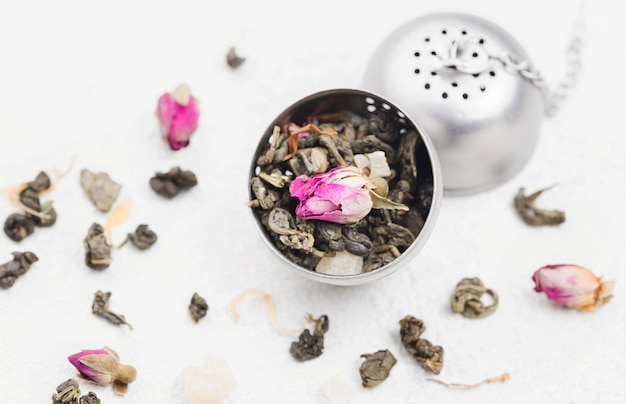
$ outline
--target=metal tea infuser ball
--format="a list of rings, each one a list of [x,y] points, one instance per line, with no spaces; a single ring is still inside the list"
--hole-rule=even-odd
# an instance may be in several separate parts
[[[400,27],[386,38],[375,52],[366,70],[364,88],[387,98],[403,108],[406,113],[423,128],[432,140],[441,163],[445,194],[468,194],[491,188],[504,182],[518,173],[529,160],[537,142],[543,113],[553,114],[563,96],[563,91],[573,86],[579,66],[578,54],[579,40],[572,42],[567,80],[559,87],[560,93],[548,90],[539,72],[532,67],[525,52],[514,38],[501,28],[487,20],[470,15],[457,13],[438,13],[417,18]]]

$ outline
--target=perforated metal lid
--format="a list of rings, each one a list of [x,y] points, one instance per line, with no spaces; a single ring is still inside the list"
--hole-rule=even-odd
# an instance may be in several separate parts
[[[501,56],[515,55],[521,60],[529,60],[521,47],[506,31],[488,21],[471,15],[452,13],[440,13],[417,18],[400,27],[385,39],[373,55],[364,78],[364,88],[387,98],[403,108],[409,116],[423,127],[432,140],[441,163],[444,189],[447,194],[466,194],[490,188],[507,180],[519,172],[528,161],[537,142],[543,110],[541,92],[513,68],[514,62]]]

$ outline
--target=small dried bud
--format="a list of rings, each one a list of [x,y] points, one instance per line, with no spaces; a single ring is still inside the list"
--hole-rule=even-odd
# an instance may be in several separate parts
[[[600,277],[596,277],[589,269],[580,266],[559,264],[560,265],[548,265],[541,268],[534,273],[532,278],[535,283],[535,292],[544,292],[550,300],[554,301],[558,305],[578,309],[589,312],[593,311],[595,307],[602,305],[611,299],[615,281],[602,281]]]
[[[102,349],[94,350],[84,350],[79,353],[69,356],[68,359],[76,368],[83,377],[101,385],[113,384],[114,391],[119,394],[124,394],[127,389],[127,385],[136,379],[137,372],[134,367],[120,363],[118,354],[107,346]]]

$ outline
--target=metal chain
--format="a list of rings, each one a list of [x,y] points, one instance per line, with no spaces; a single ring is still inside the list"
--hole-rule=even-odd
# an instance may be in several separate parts
[[[458,57],[462,49],[467,43],[483,44],[486,38],[477,35],[469,37],[461,41],[453,41],[447,58],[441,58],[442,66],[451,67],[465,73],[472,74],[482,73],[488,70],[494,60],[501,62],[505,69],[513,73],[517,73],[532,83],[541,93],[544,104],[544,111],[547,116],[553,116],[559,109],[571,91],[577,83],[582,66],[581,57],[582,42],[581,35],[577,33],[571,41],[566,53],[567,59],[566,72],[562,81],[554,88],[549,87],[540,71],[533,66],[526,60],[521,60],[518,56],[505,52],[498,54],[492,54],[488,52],[486,60],[474,61]]]

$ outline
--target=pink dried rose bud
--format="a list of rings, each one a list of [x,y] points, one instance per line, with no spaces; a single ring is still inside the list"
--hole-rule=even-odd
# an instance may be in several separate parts
[[[129,383],[133,382],[136,378],[137,372],[134,367],[120,363],[118,354],[113,350],[105,346],[103,349],[91,350],[84,350],[79,353],[69,356],[68,359],[76,368],[83,378],[90,380],[98,384],[103,385],[113,384],[114,391],[119,394],[125,394]]]
[[[345,167],[339,166],[324,173],[311,176],[302,175],[296,178],[291,182],[289,190],[291,196],[299,199],[299,203],[296,209],[296,214],[304,220],[315,219],[344,224],[354,224],[367,215],[373,207],[408,210],[405,205],[395,203],[380,196],[371,190],[376,187],[371,180],[356,167]]]
[[[179,85],[173,92],[164,94],[159,98],[157,111],[157,115],[159,119],[161,131],[163,135],[167,140],[172,150],[178,150],[188,146],[191,136],[197,128],[199,116],[198,100],[192,96],[188,87],[184,85]]]
[[[535,284],[535,292],[544,292],[548,298],[557,304],[565,307],[578,309],[589,312],[593,311],[595,307],[602,305],[612,298],[611,293],[614,287],[615,282],[614,280],[603,282],[600,277],[596,277],[589,269],[574,265],[559,264],[557,265],[546,265],[535,272],[532,277]]]

